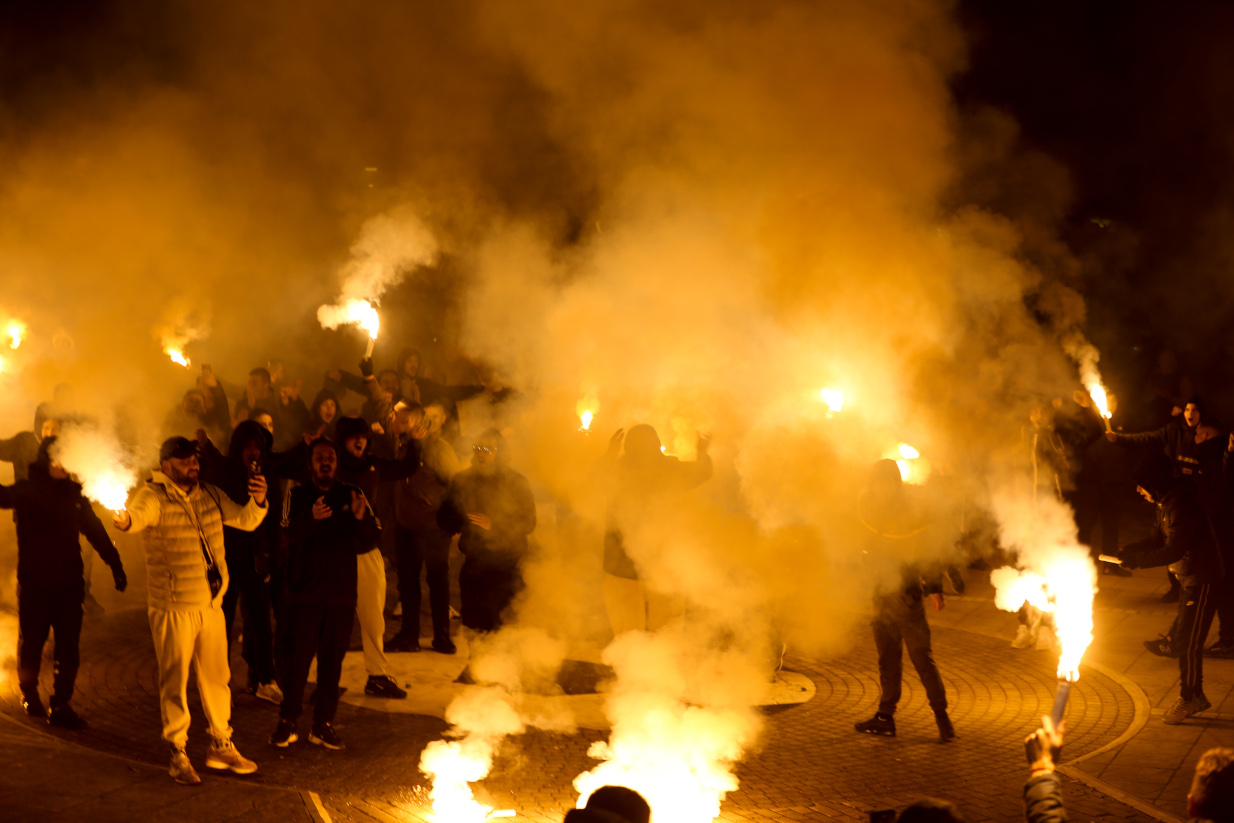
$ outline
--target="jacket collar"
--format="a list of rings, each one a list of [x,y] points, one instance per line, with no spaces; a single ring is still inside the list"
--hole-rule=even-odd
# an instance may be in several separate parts
[[[188,499],[202,487],[200,481],[195,485],[192,493],[186,493],[165,474],[159,470],[153,470],[151,477],[151,482],[160,485],[164,486],[168,494]]]

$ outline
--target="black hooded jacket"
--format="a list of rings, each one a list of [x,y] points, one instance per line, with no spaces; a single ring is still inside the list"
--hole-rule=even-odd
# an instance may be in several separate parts
[[[1120,552],[1127,568],[1141,568],[1168,565],[1183,586],[1200,586],[1218,582],[1224,578],[1224,565],[1215,532],[1193,479],[1189,477],[1171,478],[1165,459],[1149,459],[1132,475],[1135,482],[1150,493],[1156,503],[1156,522],[1152,533],[1145,539],[1129,545]]]
[[[252,572],[263,567],[279,546],[281,513],[273,508],[283,501],[278,491],[280,479],[284,474],[277,456],[271,453],[273,439],[269,431],[255,421],[245,420],[238,425],[232,435],[228,452],[225,457],[211,446],[201,450],[202,480],[219,487],[236,503],[245,504],[249,500],[248,484],[251,474],[264,475],[268,485],[268,500],[272,510],[255,530],[247,531],[224,525],[224,539],[227,550],[227,563],[233,567],[243,563]],[[245,447],[255,439],[261,445],[261,455],[255,467],[245,465],[242,456]]]
[[[515,568],[528,551],[528,537],[536,527],[536,507],[530,484],[524,476],[505,466],[498,466],[488,473],[474,466],[455,475],[447,497],[437,513],[437,525],[448,534],[461,533],[459,548],[469,561],[491,568]],[[466,516],[469,512],[488,515],[491,521],[491,529],[485,530],[471,523]]]
[[[1200,466],[1198,448],[1195,439],[1196,429],[1188,426],[1183,415],[1177,415],[1163,427],[1154,431],[1132,434],[1116,433],[1114,442],[1119,445],[1149,446],[1154,445],[1161,447],[1164,453],[1174,461],[1176,475],[1191,475],[1199,471]]]
[[[338,420],[336,431],[339,455],[337,478],[341,481],[359,487],[370,502],[376,500],[379,482],[401,480],[412,476],[419,469],[420,455],[418,443],[414,440],[407,446],[403,459],[392,459],[374,456],[371,451],[374,436],[366,422],[362,418],[344,417]],[[362,457],[356,457],[346,447],[347,438],[365,436],[369,442]]]
[[[90,503],[82,494],[82,486],[70,479],[55,479],[48,472],[47,463],[43,461],[31,465],[28,478],[9,486],[0,486],[0,508],[14,509],[17,529],[18,551],[17,579],[22,586],[41,587],[57,587],[74,585],[83,581],[83,564],[79,537],[83,533],[105,563],[114,570],[122,569],[119,554]]]

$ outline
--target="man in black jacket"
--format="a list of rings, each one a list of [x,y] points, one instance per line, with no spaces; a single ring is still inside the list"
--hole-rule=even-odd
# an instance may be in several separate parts
[[[9,487],[0,486],[0,508],[14,508],[17,527],[19,604],[19,681],[23,706],[29,716],[45,715],[37,688],[43,648],[50,630],[55,632],[55,680],[47,720],[52,725],[75,728],[84,724],[69,705],[79,664],[79,645],[85,593],[79,534],[83,534],[112,570],[116,589],[123,592],[128,582],[118,552],[79,486],[51,455],[57,437],[46,437],[39,446],[36,462],[29,468],[29,477]]]
[[[869,534],[865,553],[867,562],[878,579],[892,578],[896,582],[890,589],[876,588],[875,614],[872,624],[879,665],[881,693],[877,713],[869,720],[854,724],[859,733],[896,736],[894,715],[902,690],[902,657],[905,646],[926,691],[943,743],[957,736],[948,714],[945,689],[932,655],[930,632],[924,609],[924,595],[928,595],[935,612],[944,608],[941,576],[924,578],[920,570],[899,560],[904,554],[896,542],[913,538],[925,528],[905,496],[899,468],[893,460],[880,460],[874,465],[868,487],[859,500],[858,515]]]
[[[483,433],[473,448],[472,466],[456,475],[446,499],[437,514],[437,524],[448,534],[461,533],[459,548],[465,559],[459,578],[463,625],[478,632],[492,632],[500,627],[502,614],[523,587],[521,563],[528,550],[528,537],[536,527],[536,508],[530,485],[526,478],[506,465],[504,439],[495,428]]]
[[[310,742],[336,751],[344,746],[331,725],[338,703],[341,668],[355,619],[357,584],[357,556],[374,548],[382,530],[361,489],[335,480],[339,455],[333,442],[319,438],[310,446],[311,482],[291,489],[285,512],[284,528],[289,545],[286,578],[286,606],[289,629],[287,660],[284,666],[284,697],[280,710],[280,722],[270,742],[282,748],[297,740],[296,722],[302,711],[303,694],[313,656],[317,657],[317,691]]]
[[[1191,477],[1175,477],[1173,461],[1165,454],[1156,454],[1144,461],[1132,474],[1140,494],[1156,506],[1156,522],[1152,535],[1124,548],[1120,553],[1124,566],[1131,569],[1166,565],[1180,579],[1181,589],[1177,618],[1169,642],[1178,649],[1181,685],[1180,698],[1164,717],[1165,724],[1178,724],[1191,715],[1211,708],[1202,688],[1202,645],[1210,629],[1216,607],[1213,586],[1224,578],[1223,562],[1211,523]]]

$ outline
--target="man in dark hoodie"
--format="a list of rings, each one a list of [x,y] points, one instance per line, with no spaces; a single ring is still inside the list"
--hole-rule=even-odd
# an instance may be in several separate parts
[[[1157,508],[1154,531],[1145,539],[1124,547],[1120,552],[1123,565],[1130,569],[1168,565],[1171,572],[1178,576],[1181,586],[1177,618],[1168,642],[1177,647],[1181,682],[1180,697],[1163,718],[1166,724],[1178,724],[1190,716],[1208,709],[1211,705],[1204,694],[1202,680],[1202,645],[1211,626],[1216,606],[1212,587],[1224,578],[1224,567],[1215,534],[1192,476],[1174,476],[1174,462],[1166,454],[1155,454],[1135,468],[1132,478],[1140,494]]]
[[[384,611],[387,586],[383,556],[377,544],[356,558],[358,588],[356,611],[359,619],[367,674],[365,693],[372,696],[399,699],[406,698],[406,693],[390,675],[384,641],[385,624]],[[415,473],[419,466],[418,450],[409,448],[403,460],[376,457],[369,453],[370,426],[361,418],[343,417],[336,423],[340,455],[337,476],[340,481],[360,488],[369,502],[375,501],[380,483],[403,479]]]
[[[1196,436],[1204,417],[1204,403],[1197,395],[1185,403],[1181,414],[1177,414],[1162,428],[1148,432],[1129,434],[1117,432],[1106,432],[1107,440],[1121,446],[1156,446],[1171,459],[1175,476],[1191,476],[1200,472],[1200,455]],[[1165,602],[1177,602],[1179,595],[1179,581],[1172,573],[1167,571],[1167,576],[1172,588],[1161,598]]]
[[[284,671],[284,697],[280,710],[280,720],[270,743],[285,748],[297,739],[296,722],[302,711],[303,695],[312,659],[317,656],[317,686],[310,742],[336,751],[344,747],[332,725],[339,698],[339,679],[356,612],[357,574],[356,557],[371,550],[377,544],[381,528],[363,492],[357,487],[337,480],[338,450],[333,442],[320,438],[310,445],[311,482],[291,489],[283,526],[289,546],[287,576],[287,618],[289,625],[289,645]]]
[[[536,508],[530,485],[525,477],[507,466],[504,439],[496,429],[488,429],[473,447],[472,466],[456,475],[446,499],[437,514],[437,524],[448,534],[461,534],[459,548],[465,558],[459,579],[462,625],[479,632],[492,632],[500,627],[502,614],[523,587],[521,564],[528,550],[528,538],[536,525]]]
[[[79,664],[79,644],[85,595],[80,540],[82,533],[112,570],[116,589],[123,592],[128,584],[119,554],[78,483],[72,480],[54,456],[56,436],[43,439],[27,478],[9,487],[0,486],[0,508],[14,508],[17,528],[19,605],[18,677],[23,707],[29,716],[46,716],[50,724],[74,729],[84,724],[70,705]],[[55,677],[49,712],[45,713],[37,688],[43,649],[50,630],[55,632]]]
[[[247,531],[224,525],[223,530],[230,580],[222,605],[230,650],[233,623],[238,605],[243,619],[242,655],[248,667],[249,679],[248,691],[260,699],[277,704],[282,703],[282,693],[276,681],[273,634],[270,620],[273,587],[282,584],[281,564],[279,556],[281,513],[275,511],[266,517],[258,528]],[[203,480],[219,487],[235,502],[242,505],[249,501],[248,483],[255,475],[265,476],[268,487],[278,489],[280,473],[271,451],[273,438],[268,430],[252,419],[239,423],[232,436],[226,459],[199,436]],[[275,615],[282,616],[281,601]]]
[[[940,741],[945,742],[957,736],[948,714],[945,688],[932,655],[930,632],[924,608],[924,596],[928,596],[935,612],[941,611],[945,604],[940,576],[923,576],[920,569],[901,560],[908,552],[901,548],[903,541],[911,540],[924,531],[928,524],[907,498],[898,466],[893,460],[879,460],[874,465],[868,486],[859,499],[858,516],[869,535],[863,555],[875,580],[875,614],[872,624],[878,658],[881,693],[877,713],[870,720],[854,724],[857,732],[895,737],[894,715],[902,690],[902,657],[905,646],[924,687],[939,730]]]

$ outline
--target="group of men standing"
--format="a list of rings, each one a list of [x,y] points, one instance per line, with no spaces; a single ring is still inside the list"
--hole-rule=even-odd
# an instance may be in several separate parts
[[[170,775],[182,784],[201,782],[185,750],[190,723],[186,684],[194,667],[210,740],[205,765],[246,775],[258,768],[232,745],[229,640],[235,613],[241,611],[251,692],[281,707],[271,743],[282,748],[295,742],[310,666],[317,660],[317,685],[309,742],[331,749],[344,748],[332,724],[337,707],[342,663],[358,616],[368,677],[366,695],[399,699],[407,695],[390,674],[385,647],[385,561],[379,548],[384,529],[374,504],[389,487],[386,528],[394,532],[404,628],[390,642],[395,650],[419,651],[420,569],[428,565],[435,651],[455,653],[450,635],[448,553],[454,533],[466,558],[460,576],[463,624],[474,631],[494,631],[521,588],[521,565],[537,518],[528,480],[508,467],[503,435],[490,428],[476,442],[471,468],[461,469],[453,448],[441,435],[449,415],[441,408],[400,401],[396,386],[381,386],[366,360],[356,385],[368,394],[375,420],[338,416],[336,405],[291,448],[275,453],[274,418],[258,407],[236,423],[226,455],[213,446],[208,432],[168,438],[160,447],[159,466],[112,522],[120,532],[142,533],[148,574],[148,618],[158,665],[163,739],[172,747]],[[14,487],[0,486],[0,507],[15,508],[19,542],[20,683],[26,712],[67,728],[85,725],[69,705],[77,669],[84,583],[80,536],[84,534],[113,572],[120,591],[128,585],[118,552],[77,481],[56,461],[56,437],[45,436]],[[55,631],[56,675],[50,713],[39,698],[39,664],[49,631]]]

